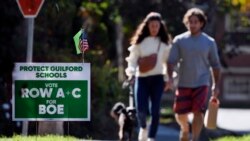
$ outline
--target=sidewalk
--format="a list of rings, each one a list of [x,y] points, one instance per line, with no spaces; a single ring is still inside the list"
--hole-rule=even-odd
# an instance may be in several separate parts
[[[166,126],[160,125],[158,129],[156,140],[157,141],[180,141],[178,140],[179,138],[179,130],[177,130],[177,129]]]
[[[239,135],[250,134],[250,119],[249,121],[250,113],[250,109],[234,109],[220,108],[218,112],[218,116],[217,121],[218,129],[214,130],[205,130],[205,132],[202,132],[202,136],[206,138],[202,139],[202,141],[207,141],[209,136],[209,138],[215,138],[232,135]],[[166,125],[159,125],[158,132],[157,131],[156,141],[179,141],[179,129],[178,125],[174,122]]]
[[[250,119],[249,121],[250,113],[250,109],[234,109],[220,108],[218,112],[218,116],[217,121],[218,128],[219,129],[206,131],[206,132],[204,136],[206,136],[210,138],[216,138],[224,136],[233,135],[237,135],[250,134]],[[173,126],[170,126],[160,125],[158,131],[156,140],[159,141],[167,141],[165,140],[174,141],[178,141],[179,132],[179,128],[173,128]]]
[[[250,113],[250,109],[232,109],[220,108],[218,112],[218,119],[217,123],[219,128],[227,129],[227,130],[239,132],[250,132],[250,119],[249,121]]]

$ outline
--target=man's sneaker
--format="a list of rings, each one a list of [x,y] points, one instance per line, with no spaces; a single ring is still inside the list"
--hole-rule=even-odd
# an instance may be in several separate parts
[[[146,128],[144,129],[145,128],[140,128],[139,134],[138,137],[138,141],[147,141],[147,136],[148,132]]]

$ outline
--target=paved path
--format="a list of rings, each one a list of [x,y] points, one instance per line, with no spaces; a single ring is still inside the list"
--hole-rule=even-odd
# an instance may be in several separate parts
[[[178,141],[179,131],[173,128],[171,128],[167,126],[160,125],[158,131],[156,139],[156,141]]]
[[[232,135],[232,133],[240,134],[244,133],[245,134],[250,134],[250,109],[232,109],[220,108],[218,114],[217,124],[219,129],[214,131],[213,130],[218,138],[218,133],[219,132],[221,132],[221,135],[219,135],[220,136],[223,136]],[[179,130],[176,127],[176,125],[170,124],[169,126],[167,125],[160,125],[158,131],[156,139],[156,141],[178,141]]]
[[[218,112],[218,117],[217,121],[218,127],[229,130],[234,131],[242,131],[249,132],[250,130],[250,109],[230,109],[220,108]]]
[[[214,131],[215,132],[222,132],[222,135],[229,135],[233,133],[239,134],[244,133],[250,134],[250,109],[234,109],[220,108],[218,112],[218,116],[217,123],[219,129]],[[178,141],[179,129],[161,125],[160,125],[157,136],[156,140],[159,141]],[[229,132],[225,132],[224,130],[228,131]],[[222,130],[220,129],[223,129],[223,132]]]

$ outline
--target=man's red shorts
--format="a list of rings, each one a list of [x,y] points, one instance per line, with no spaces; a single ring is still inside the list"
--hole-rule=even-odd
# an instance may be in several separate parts
[[[208,93],[208,86],[199,86],[201,87],[193,88],[187,88],[179,87],[176,91],[175,97],[174,104],[173,108],[175,113],[180,114],[185,114],[191,112],[201,112],[205,113],[206,109],[206,101]]]

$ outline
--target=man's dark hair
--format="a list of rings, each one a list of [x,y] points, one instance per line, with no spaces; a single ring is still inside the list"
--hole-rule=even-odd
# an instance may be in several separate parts
[[[183,18],[183,23],[186,25],[187,24],[190,17],[192,16],[196,16],[199,20],[199,21],[203,23],[203,27],[202,25],[201,30],[204,29],[205,26],[207,22],[207,18],[202,10],[198,8],[193,8],[189,9],[186,13]]]

